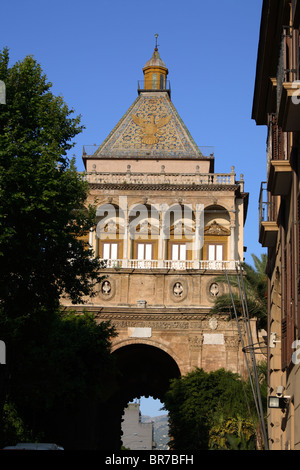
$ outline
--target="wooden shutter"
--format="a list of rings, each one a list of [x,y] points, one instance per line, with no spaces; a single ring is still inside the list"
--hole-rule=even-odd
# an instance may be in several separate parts
[[[278,125],[277,120],[277,116],[273,114],[272,119],[272,159],[275,160],[282,160],[284,155],[283,150],[283,135],[282,128]]]

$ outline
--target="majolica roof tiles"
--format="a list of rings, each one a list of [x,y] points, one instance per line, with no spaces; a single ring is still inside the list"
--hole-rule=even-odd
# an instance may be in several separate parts
[[[189,133],[166,92],[149,92],[145,93],[141,93],[126,113],[95,153],[92,157],[110,157],[114,158],[131,157],[164,157],[181,158],[202,157],[201,153]]]

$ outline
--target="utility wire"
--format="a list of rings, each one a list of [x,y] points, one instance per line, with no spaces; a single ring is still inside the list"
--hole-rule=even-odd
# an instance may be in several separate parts
[[[258,404],[260,412],[259,414],[261,425],[261,429],[265,443],[265,447],[268,448],[268,442],[267,435],[265,427],[264,415],[261,397],[260,387],[259,380],[257,372],[256,358],[255,356],[253,339],[250,321],[248,308],[246,291],[244,282],[244,278],[242,268],[240,262],[239,265],[240,269],[238,272],[238,267],[236,266],[238,280],[241,298],[243,299],[243,310],[245,325],[247,329],[248,345],[252,362],[254,378],[256,386]]]
[[[244,325],[248,341],[248,347],[245,347],[244,340],[241,330],[240,325],[229,279],[227,271],[225,270],[226,277],[235,317],[242,347],[245,356],[245,360],[247,368],[255,405],[266,450],[268,450],[268,441],[265,426],[264,416],[259,385],[259,381],[257,373],[256,362],[254,351],[252,333],[249,318],[245,287],[243,277],[242,269],[239,262],[240,272],[239,275],[238,265],[236,265],[236,271],[242,308]],[[247,354],[247,348],[249,352],[252,365],[252,369],[256,387],[254,385]]]

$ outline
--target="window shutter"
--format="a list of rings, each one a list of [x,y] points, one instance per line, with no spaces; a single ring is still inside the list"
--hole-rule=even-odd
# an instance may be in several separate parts
[[[277,120],[277,116],[274,115],[272,118],[272,159],[275,160],[282,160],[283,158],[283,135],[281,127],[278,126]]]

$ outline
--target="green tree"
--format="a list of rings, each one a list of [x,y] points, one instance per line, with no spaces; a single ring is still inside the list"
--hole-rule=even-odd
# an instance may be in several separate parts
[[[58,439],[62,443],[69,442],[72,434],[72,428],[80,428],[81,419],[80,413],[88,403],[93,403],[95,414],[98,406],[105,402],[106,396],[109,391],[109,379],[113,377],[116,371],[113,357],[110,353],[110,339],[116,335],[114,328],[104,322],[98,324],[93,315],[87,312],[79,315],[74,312],[59,310],[54,313],[42,312],[38,315],[31,317],[22,328],[14,342],[14,347],[17,353],[14,363],[14,372],[11,378],[7,398],[8,410],[13,406],[13,415],[9,414],[4,422],[4,431],[0,435],[2,445],[9,444],[8,440],[12,435],[11,415],[14,417],[13,426],[18,432],[16,438],[20,435],[20,422],[24,429],[30,430],[33,439],[40,436],[47,440]],[[5,428],[11,431],[7,436]]]
[[[260,260],[256,255],[252,254],[254,265],[254,267],[247,263],[243,263],[242,266],[244,274],[243,279],[243,286],[245,289],[248,313],[250,318],[256,317],[258,320],[258,328],[266,328],[267,324],[267,288],[267,277],[266,273],[267,255],[262,253]],[[216,298],[214,305],[210,312],[213,314],[225,313],[228,312],[232,317],[234,313],[232,301],[230,294],[226,292],[221,296]],[[239,282],[237,276],[232,275],[228,276],[232,290],[232,294],[237,312],[241,316],[243,312],[243,307],[239,291]],[[227,277],[223,275],[217,277],[215,281],[223,282],[226,286],[227,282]]]
[[[173,450],[207,450],[209,447],[209,432],[214,423],[216,415],[222,410],[223,415],[227,417],[234,417],[241,414],[246,416],[248,412],[244,384],[238,375],[223,369],[208,373],[201,369],[196,369],[185,376],[173,380],[164,400],[165,408],[169,413],[170,434],[172,438],[170,445]]]
[[[80,117],[73,117],[74,111],[68,108],[61,97],[54,96],[51,91],[51,84],[43,73],[40,65],[30,56],[10,67],[8,50],[4,49],[0,54],[0,80],[4,80],[6,87],[6,104],[0,106],[0,299],[3,313],[15,318],[31,315],[40,308],[57,309],[61,295],[68,295],[73,302],[79,303],[84,295],[90,295],[96,282],[99,281],[99,265],[97,260],[93,259],[85,236],[95,220],[95,208],[85,206],[88,189],[87,185],[78,174],[73,161],[69,159],[68,152],[74,144],[72,139],[84,129],[80,124]]]
[[[61,96],[53,96],[51,84],[34,58],[30,56],[10,66],[8,49],[0,50],[0,79],[6,84],[6,105],[0,105],[0,324],[1,340],[5,341],[7,348],[7,366],[1,368],[0,387],[0,415],[5,393],[16,414],[21,413],[25,428],[30,423],[29,429],[38,428],[44,419],[42,430],[54,422],[54,417],[66,416],[65,410],[74,409],[83,396],[91,399],[104,393],[105,373],[113,369],[110,357],[110,338],[114,334],[108,324],[96,325],[95,321],[85,316],[78,317],[62,314],[59,306],[62,296],[66,296],[75,304],[83,302],[84,296],[94,296],[96,286],[101,278],[99,262],[92,255],[87,236],[89,230],[95,223],[95,208],[87,205],[88,185],[77,172],[74,160],[67,157],[74,144],[74,139],[83,129],[80,116],[74,116],[74,111],[68,107]]]
[[[234,418],[225,418],[221,412],[217,417],[209,432],[209,448],[212,450],[255,450],[256,446],[255,444],[256,440],[255,428],[251,420],[242,417],[238,415]]]

